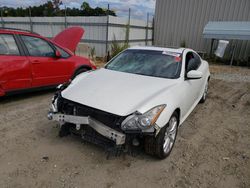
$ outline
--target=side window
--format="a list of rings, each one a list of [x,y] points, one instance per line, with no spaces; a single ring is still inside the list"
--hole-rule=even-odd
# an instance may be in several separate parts
[[[196,54],[192,52],[188,52],[186,56],[186,73],[192,70],[197,70],[199,67],[201,63],[200,57]]]
[[[201,59],[200,56],[195,53],[193,53],[194,55],[195,61],[196,59],[197,66],[196,71],[198,69],[201,63]]]
[[[26,46],[28,51],[30,55],[31,56],[48,57],[54,57],[55,55],[54,49],[50,46],[48,42],[40,38],[34,37],[29,36],[21,35],[21,37],[24,42],[25,46]]]
[[[13,36],[14,35],[6,34],[0,34],[0,55],[20,55],[20,53],[17,46],[16,42]]]

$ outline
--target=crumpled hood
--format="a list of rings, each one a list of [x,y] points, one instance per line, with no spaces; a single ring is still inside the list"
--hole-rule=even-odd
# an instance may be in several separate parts
[[[84,29],[81,27],[69,27],[58,34],[52,39],[54,42],[72,51],[73,52],[75,52],[76,49],[78,44],[80,41],[84,33]]]
[[[87,72],[80,75],[75,78],[70,85],[66,89],[62,91],[62,97],[75,102],[98,109],[104,111],[118,115],[123,116],[128,115],[136,111],[146,103],[147,103],[155,97],[168,89],[176,83],[176,81],[171,79],[158,78],[133,74],[126,73],[115,71],[109,70],[104,68],[91,72]]]

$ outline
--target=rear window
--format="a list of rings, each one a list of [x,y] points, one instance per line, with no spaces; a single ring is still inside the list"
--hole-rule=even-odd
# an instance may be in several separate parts
[[[8,34],[0,34],[0,55],[20,55],[20,53],[15,40],[13,36],[14,35]]]

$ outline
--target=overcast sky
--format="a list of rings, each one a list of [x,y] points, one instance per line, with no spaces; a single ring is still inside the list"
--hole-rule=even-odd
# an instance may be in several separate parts
[[[155,0],[86,0],[92,7],[101,6],[99,7],[104,7],[106,8],[108,3],[110,4],[110,8],[117,11],[118,16],[123,16],[123,17],[128,15],[128,9],[131,8],[132,17],[134,18],[145,19],[146,17],[147,12],[149,12],[151,16],[151,18],[154,13],[155,3]],[[24,7],[42,4],[48,1],[46,0],[0,0],[1,1],[0,6],[6,6],[15,7],[22,6]],[[79,8],[82,3],[85,0],[62,0],[64,4],[68,7],[75,7]]]

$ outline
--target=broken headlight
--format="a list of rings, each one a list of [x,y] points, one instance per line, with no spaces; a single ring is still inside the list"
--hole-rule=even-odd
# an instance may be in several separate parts
[[[140,114],[136,113],[129,116],[122,122],[121,129],[125,131],[126,130],[138,130],[142,129],[143,130],[151,128],[154,125],[161,113],[164,109],[167,106],[165,105],[160,105],[151,109],[143,114]]]

